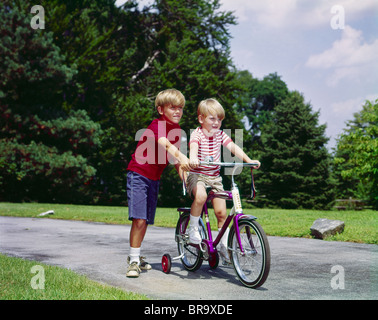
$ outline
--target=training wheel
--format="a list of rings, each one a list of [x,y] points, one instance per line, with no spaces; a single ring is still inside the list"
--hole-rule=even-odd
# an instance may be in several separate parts
[[[170,274],[171,266],[171,256],[168,254],[164,254],[162,258],[162,266],[163,272],[168,274],[169,272]]]

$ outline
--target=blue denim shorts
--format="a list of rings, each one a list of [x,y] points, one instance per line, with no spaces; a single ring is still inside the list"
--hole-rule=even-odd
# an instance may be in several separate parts
[[[159,180],[155,181],[147,178],[137,173],[132,171],[127,171],[127,194],[128,202],[129,220],[138,219],[142,219],[146,220],[147,224],[153,224],[155,216],[156,211],[159,187]]]

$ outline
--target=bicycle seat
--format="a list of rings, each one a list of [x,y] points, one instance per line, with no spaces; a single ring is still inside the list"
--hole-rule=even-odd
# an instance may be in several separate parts
[[[214,198],[220,198],[228,200],[232,199],[232,193],[228,191],[217,191],[219,192],[210,191],[208,195],[208,200],[210,200]]]

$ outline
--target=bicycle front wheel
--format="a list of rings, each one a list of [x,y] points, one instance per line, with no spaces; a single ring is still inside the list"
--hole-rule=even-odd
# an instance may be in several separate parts
[[[181,260],[185,268],[189,271],[194,271],[198,270],[201,266],[203,262],[203,254],[199,247],[191,244],[190,245],[189,238],[187,231],[189,229],[190,221],[190,212],[186,212],[181,214],[176,227],[176,240],[178,245],[178,249],[179,255],[183,255]],[[207,239],[207,235],[205,226],[201,218],[199,221],[199,229],[202,239]]]
[[[249,219],[240,219],[238,224],[239,226],[241,244],[245,253],[241,252],[234,225],[231,229],[228,240],[229,254],[236,273],[241,282],[246,286],[252,288],[256,288],[262,285],[266,280],[268,276],[270,268],[270,247],[265,233],[261,226],[256,221]]]

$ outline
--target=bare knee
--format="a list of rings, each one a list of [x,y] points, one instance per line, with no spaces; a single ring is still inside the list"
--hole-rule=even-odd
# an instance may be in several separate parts
[[[206,190],[202,185],[198,185],[193,191],[194,197],[194,203],[199,206],[203,206],[207,199],[207,194]]]
[[[194,200],[195,201],[197,205],[204,205],[207,199],[207,195],[206,194],[198,193],[197,193]]]
[[[226,220],[227,216],[227,215],[226,211],[222,210],[214,210],[214,212],[216,216],[218,221],[224,222]]]
[[[148,225],[147,224],[145,219],[133,219],[132,222],[132,227],[136,229],[142,229],[140,230],[146,229],[144,228]]]

